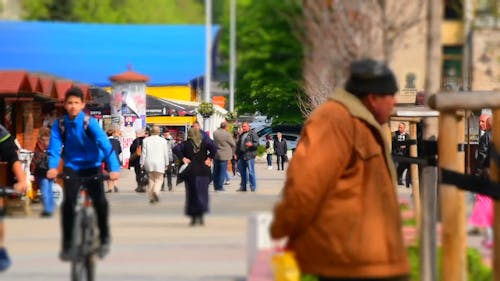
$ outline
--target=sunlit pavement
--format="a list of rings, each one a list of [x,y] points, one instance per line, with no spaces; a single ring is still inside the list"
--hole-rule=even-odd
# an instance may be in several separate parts
[[[230,185],[225,186],[226,192],[217,193],[210,191],[211,211],[206,217],[204,227],[190,227],[188,218],[183,215],[184,197],[184,185],[176,186],[173,192],[164,191],[160,195],[160,203],[153,205],[149,204],[145,193],[134,193],[135,185],[133,170],[123,169],[118,185],[120,192],[107,194],[110,204],[110,217],[113,243],[110,254],[103,260],[99,260],[97,266],[97,280],[115,280],[119,281],[152,280],[245,280],[247,272],[247,223],[248,215],[256,211],[270,211],[283,185],[286,171],[268,170],[264,161],[259,160],[256,165],[258,184],[257,192],[235,192],[239,187],[239,177],[232,178]],[[33,215],[25,216],[20,214],[6,219],[8,249],[14,264],[8,271],[0,274],[0,280],[19,281],[46,281],[69,280],[70,267],[68,263],[60,262],[57,257],[60,244],[59,214],[48,219],[38,217],[41,208],[40,204],[33,204]],[[480,247],[481,237],[469,237],[469,245],[480,249],[486,258],[491,257],[491,251]],[[398,193],[401,200],[411,200],[411,190],[399,186]]]
[[[118,183],[119,193],[106,194],[110,203],[110,218],[112,233],[112,248],[110,254],[103,260],[99,260],[97,266],[97,280],[118,280],[122,281],[143,280],[245,280],[247,271],[247,218],[250,213],[256,211],[270,211],[283,185],[285,171],[267,170],[267,165],[262,161],[257,161],[257,192],[235,192],[239,187],[239,177],[232,178],[230,185],[225,185],[227,192],[215,193],[210,185],[211,212],[205,217],[205,227],[189,227],[189,218],[183,215],[184,199],[184,184],[176,186],[173,192],[164,191],[160,195],[160,203],[153,205],[149,204],[145,193],[134,193],[135,185],[133,170],[123,169]],[[41,280],[46,281],[69,280],[70,264],[61,262],[57,258],[60,247],[60,239],[59,214],[49,219],[39,217],[41,204],[33,204],[33,214],[27,217],[21,214],[6,218],[8,249],[14,264],[6,273],[0,274],[0,280],[25,281]]]

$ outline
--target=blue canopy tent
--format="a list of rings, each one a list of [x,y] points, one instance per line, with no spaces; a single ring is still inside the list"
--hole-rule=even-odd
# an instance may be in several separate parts
[[[44,22],[0,21],[0,69],[20,69],[32,72],[43,72],[73,80],[99,86],[108,86],[112,84],[107,77],[125,71],[128,65],[132,65],[133,69],[150,77],[149,85],[186,85],[194,78],[204,73],[205,65],[205,25],[132,25]],[[215,25],[212,30],[212,35],[216,38],[219,27]]]

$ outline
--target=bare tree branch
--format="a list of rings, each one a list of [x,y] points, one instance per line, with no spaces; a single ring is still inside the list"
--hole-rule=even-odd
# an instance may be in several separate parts
[[[425,0],[400,1],[396,0],[301,0],[303,8],[301,22],[296,25],[299,30],[298,35],[304,45],[303,86],[308,98],[299,100],[303,113],[307,116],[315,107],[324,102],[329,94],[333,92],[334,88],[344,83],[350,62],[363,57],[382,59],[389,63],[396,49],[403,46],[404,36],[409,29],[413,28],[423,20],[422,8]]]

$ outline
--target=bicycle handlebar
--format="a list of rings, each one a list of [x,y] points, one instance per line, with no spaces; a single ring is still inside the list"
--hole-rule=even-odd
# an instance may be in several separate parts
[[[71,176],[61,173],[57,175],[57,178],[62,179],[66,179],[75,178],[81,181],[98,180],[109,180],[109,174],[97,174],[86,176],[81,176],[77,175]]]
[[[16,190],[9,186],[0,186],[0,196],[11,196],[15,195],[16,196],[20,196],[24,194]]]

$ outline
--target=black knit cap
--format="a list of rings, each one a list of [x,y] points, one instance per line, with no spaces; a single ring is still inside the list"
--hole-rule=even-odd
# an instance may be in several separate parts
[[[361,59],[351,63],[350,70],[350,76],[345,85],[345,90],[355,95],[360,99],[370,93],[378,95],[394,95],[398,90],[396,79],[392,71],[388,67],[387,65],[382,62],[371,59]]]

